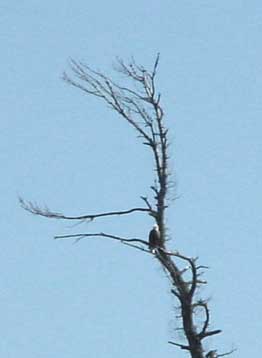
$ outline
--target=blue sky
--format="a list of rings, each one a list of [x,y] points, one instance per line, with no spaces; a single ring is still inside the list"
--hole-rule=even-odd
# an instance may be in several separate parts
[[[103,220],[74,227],[70,224],[34,217],[20,209],[17,202],[18,195],[48,206],[54,210],[74,215],[113,209],[126,209],[140,204],[140,195],[148,195],[152,177],[151,158],[129,127],[96,99],[87,97],[59,80],[71,57],[82,60],[111,75],[116,55],[128,60],[132,56],[147,67],[151,65],[157,52],[161,53],[158,81],[172,141],[171,154],[178,199],[170,205],[168,217],[169,232],[173,239],[170,246],[190,256],[199,255],[201,263],[212,267],[207,276],[209,283],[202,295],[211,298],[212,328],[222,328],[223,334],[208,340],[207,347],[228,350],[234,345],[238,347],[237,358],[260,355],[261,345],[258,335],[261,330],[261,229],[261,193],[262,165],[261,159],[262,107],[261,100],[262,86],[261,57],[262,5],[260,1],[167,1],[159,2],[137,1],[74,1],[1,1],[1,98],[2,116],[0,136],[0,160],[2,164],[2,178],[0,185],[2,204],[0,208],[2,235],[0,255],[1,269],[1,355],[10,358],[61,357],[65,358],[93,356],[104,357],[161,357],[185,356],[184,351],[177,351],[167,344],[176,326],[174,305],[169,294],[169,287],[161,270],[151,257],[106,240],[83,241],[75,245],[68,241],[53,241],[52,237],[57,234],[103,230],[128,236],[146,237],[152,223],[150,219],[138,214],[128,218]]]

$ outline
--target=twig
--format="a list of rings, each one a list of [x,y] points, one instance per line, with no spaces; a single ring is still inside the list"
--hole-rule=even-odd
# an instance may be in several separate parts
[[[235,347],[234,349],[233,349],[230,351],[222,354],[218,354],[217,357],[221,357],[226,356],[231,354],[237,350]]]
[[[168,341],[169,344],[177,346],[184,350],[190,350],[190,347],[182,344],[177,343],[170,341]]]

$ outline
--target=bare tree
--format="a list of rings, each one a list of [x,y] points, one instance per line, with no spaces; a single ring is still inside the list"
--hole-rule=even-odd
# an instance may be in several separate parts
[[[121,116],[137,133],[146,147],[150,150],[153,157],[156,176],[150,188],[153,194],[152,199],[141,195],[142,206],[128,209],[74,216],[66,215],[52,211],[47,208],[42,208],[36,204],[20,199],[21,206],[31,213],[49,218],[80,221],[93,221],[100,218],[124,215],[130,215],[136,212],[152,216],[157,226],[151,233],[151,241],[139,238],[128,238],[109,233],[101,232],[92,233],[88,232],[56,236],[56,239],[72,238],[77,239],[102,237],[112,239],[148,254],[153,255],[165,271],[171,283],[171,293],[179,304],[179,318],[184,338],[182,342],[169,341],[170,344],[190,353],[192,358],[213,358],[231,354],[233,350],[219,355],[216,349],[205,352],[203,341],[209,337],[221,333],[221,329],[210,329],[210,313],[207,300],[201,299],[196,294],[200,287],[207,283],[202,278],[203,271],[208,267],[197,264],[197,258],[192,258],[167,248],[166,222],[165,217],[168,206],[167,197],[170,187],[168,147],[168,130],[165,125],[164,118],[164,113],[160,102],[161,98],[155,87],[155,81],[159,60],[158,54],[151,71],[137,64],[133,59],[130,64],[118,59],[116,70],[122,74],[131,81],[131,85],[121,85],[108,76],[91,68],[85,63],[73,60],[70,61],[70,74],[64,73],[63,78],[67,83],[88,94],[99,98]]]

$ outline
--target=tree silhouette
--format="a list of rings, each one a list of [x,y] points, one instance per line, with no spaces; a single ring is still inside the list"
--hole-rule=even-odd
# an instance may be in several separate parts
[[[202,278],[204,271],[207,267],[197,263],[198,259],[189,257],[167,247],[166,232],[166,222],[165,218],[168,207],[167,195],[170,189],[170,180],[168,148],[169,148],[168,131],[165,125],[164,114],[161,104],[161,95],[156,91],[155,82],[159,61],[159,56],[157,54],[152,70],[147,70],[132,59],[128,64],[118,58],[116,70],[124,75],[127,79],[131,81],[131,85],[121,85],[108,76],[99,71],[95,71],[85,63],[73,60],[70,61],[70,73],[64,72],[63,77],[64,81],[86,93],[99,98],[121,116],[134,129],[141,139],[143,144],[150,150],[154,161],[155,177],[150,187],[153,194],[152,199],[141,195],[142,206],[128,209],[74,216],[66,215],[43,208],[31,202],[20,199],[20,203],[23,208],[31,213],[49,218],[80,221],[93,221],[102,218],[123,215],[130,215],[136,212],[151,216],[155,221],[158,238],[153,244],[145,239],[121,237],[117,235],[103,232],[88,233],[80,233],[56,236],[55,239],[73,238],[77,239],[102,237],[115,240],[152,256],[157,259],[167,274],[171,284],[171,293],[179,304],[179,319],[181,323],[181,330],[184,336],[183,342],[168,341],[170,344],[190,353],[192,358],[213,358],[220,357],[230,354],[233,350],[219,355],[216,349],[205,352],[203,341],[209,337],[221,333],[221,329],[210,329],[210,313],[207,300],[199,298],[196,294],[201,286],[207,283]]]

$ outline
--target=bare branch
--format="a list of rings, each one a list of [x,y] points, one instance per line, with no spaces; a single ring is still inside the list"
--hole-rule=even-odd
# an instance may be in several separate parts
[[[205,280],[201,280],[197,279],[197,280],[193,282],[194,281],[187,281],[187,284],[191,284],[192,285],[193,283],[200,284],[198,285],[203,284],[207,284],[207,281]]]
[[[160,95],[155,96],[155,78],[159,60],[159,54],[157,54],[154,64],[152,72],[148,71],[142,66],[137,65],[133,58],[129,64],[125,64],[121,59],[118,59],[118,66],[117,70],[138,83],[139,91],[118,84],[109,77],[98,71],[95,71],[84,63],[71,60],[70,64],[72,72],[79,81],[78,82],[70,78],[68,74],[64,73],[64,80],[68,83],[82,90],[87,93],[101,98],[107,103],[127,121],[139,134],[145,140],[144,144],[150,147],[153,153],[157,174],[159,188],[157,198],[158,218],[158,222],[161,232],[164,233],[164,222],[165,198],[167,190],[167,179],[168,175],[167,166],[167,130],[163,124],[163,111],[160,105]],[[144,126],[140,125],[139,121],[136,116],[143,120]],[[154,113],[154,117],[149,113]],[[147,109],[143,106],[149,106]]]
[[[191,298],[192,298],[196,288],[197,284],[205,284],[206,282],[207,281],[197,279],[197,271],[195,263],[197,260],[197,258],[190,258],[184,255],[181,255],[178,251],[174,252],[169,252],[165,251],[166,254],[170,256],[175,256],[183,260],[188,262],[190,265],[190,267],[192,275],[192,280],[187,283],[189,283],[191,284],[190,293]]]
[[[19,198],[19,201],[22,208],[31,213],[37,215],[49,218],[68,220],[88,220],[92,221],[98,218],[103,217],[113,216],[126,215],[136,212],[145,212],[149,214],[150,215],[155,215],[153,210],[152,210],[148,208],[143,208],[139,207],[126,210],[119,211],[115,211],[93,214],[89,214],[77,216],[69,216],[56,212],[51,211],[47,208],[40,208],[38,205],[31,202],[30,201],[26,202],[21,198]]]
[[[114,235],[101,232],[99,233],[81,233],[77,234],[61,235],[55,236],[54,239],[69,239],[74,238],[78,241],[84,238],[89,237],[101,237],[108,238],[119,241],[123,243],[125,242],[126,243],[136,242],[149,246],[149,244],[147,241],[140,239],[134,238],[130,239]]]
[[[235,348],[233,349],[228,352],[221,354],[217,354],[217,358],[220,357],[222,357],[230,355],[238,349]]]
[[[127,246],[137,249],[141,251],[145,251],[144,252],[152,254],[152,251],[150,250],[148,250],[142,247],[137,245],[131,244],[129,242],[123,241],[122,243]]]
[[[201,331],[198,335],[198,336],[200,340],[210,336],[218,334],[222,332],[221,330],[215,330],[209,331],[207,330],[209,325],[210,319],[210,315],[209,310],[207,304],[207,302],[202,301],[204,300],[199,300],[196,304],[192,305],[195,307],[200,307],[204,309],[205,315],[205,320]]]
[[[176,291],[175,289],[171,289],[171,293],[175,295],[179,300],[180,302],[182,299],[182,298],[181,294]]]
[[[157,69],[159,62],[160,57],[160,53],[158,53],[156,57],[156,58],[153,69],[152,74],[152,75],[153,80],[156,74]]]
[[[141,196],[141,199],[145,202],[148,207],[149,210],[153,212],[155,211],[152,209],[152,205],[150,203],[147,197]]]
[[[169,344],[174,345],[181,348],[183,350],[190,350],[190,347],[182,344],[177,343],[170,341],[168,341]]]
[[[200,265],[196,267],[197,270],[202,269],[209,269],[210,267],[204,265]]]
[[[236,351],[236,349],[232,349],[231,351],[221,354],[218,354],[216,348],[215,350],[211,350],[207,353],[205,357],[208,358],[216,358],[225,356],[230,355],[234,352]]]
[[[112,79],[100,72],[94,70],[85,64],[71,59],[70,66],[73,74],[77,77],[80,82],[74,80],[66,73],[63,74],[63,79],[69,84],[80,89],[89,94],[102,98],[107,103],[131,124],[148,143],[152,140],[151,139],[146,132],[129,113],[124,109],[131,109],[124,103],[128,102],[133,104],[136,108],[141,116],[145,119],[145,113],[134,99],[130,96],[126,96],[125,92],[131,94],[139,101],[147,101],[147,98],[142,96],[137,92],[118,85]]]
[[[206,333],[200,337],[201,339],[214,335],[222,333],[222,330],[218,329],[216,330],[208,331],[204,332]]]
[[[205,337],[207,329],[209,324],[210,318],[209,310],[207,306],[207,303],[201,300],[195,305],[201,307],[204,309],[206,318],[205,317],[205,321],[202,329],[200,333],[199,332],[199,336],[200,338]]]

